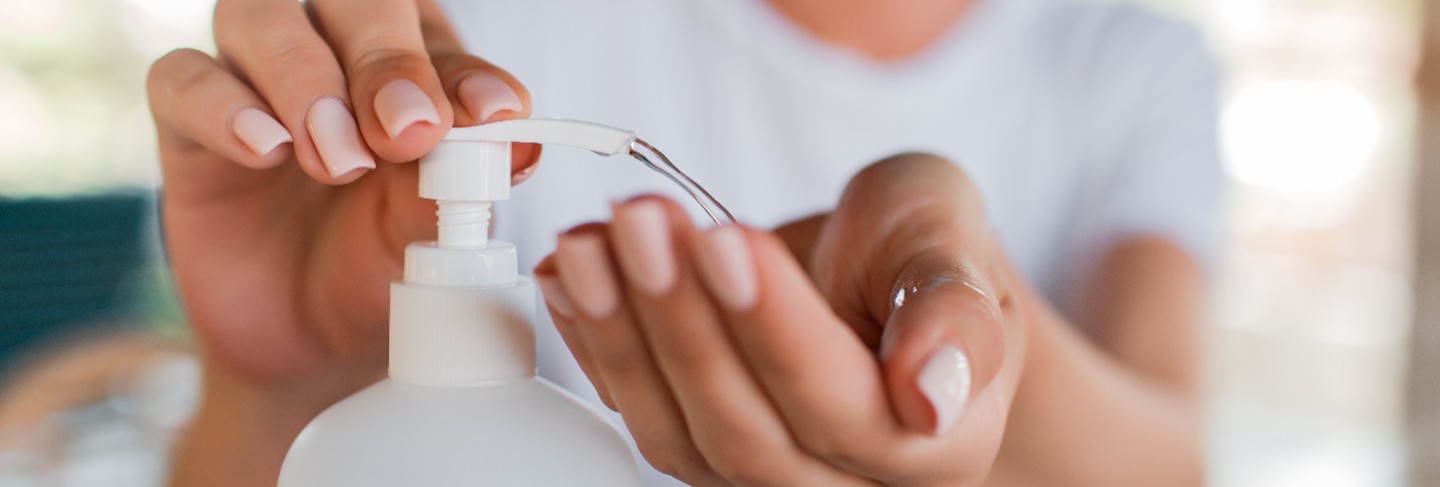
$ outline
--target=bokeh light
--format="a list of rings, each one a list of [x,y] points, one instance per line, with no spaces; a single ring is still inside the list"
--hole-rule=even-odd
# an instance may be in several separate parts
[[[31,39],[52,36],[59,32],[69,16],[71,9],[71,2],[67,0],[0,0],[0,33],[7,33],[11,36]]]
[[[1240,182],[1283,195],[1334,196],[1354,186],[1375,153],[1381,132],[1380,115],[1374,103],[1358,90],[1342,83],[1327,81],[1288,80],[1258,83],[1242,88],[1225,106],[1222,121],[1222,134],[1228,174]]]
[[[41,147],[48,133],[45,112],[38,101],[40,97],[23,74],[14,69],[0,64],[0,108],[0,148],[17,153],[32,153]]]

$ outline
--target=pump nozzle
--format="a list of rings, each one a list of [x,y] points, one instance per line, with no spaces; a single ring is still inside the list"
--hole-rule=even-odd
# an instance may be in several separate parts
[[[592,151],[604,156],[628,154],[636,137],[632,132],[617,128],[591,122],[560,119],[517,119],[454,129],[445,137],[445,141],[491,142],[512,142],[563,145]]]
[[[708,192],[676,167],[664,154],[629,131],[591,122],[557,119],[524,119],[491,123],[477,126],[453,129],[445,140],[499,141],[556,144],[589,150],[603,156],[629,155],[673,182],[689,193],[716,224],[735,223],[733,215]]]
[[[562,145],[591,151],[603,156],[630,155],[683,188],[717,224],[734,223],[734,218],[723,205],[671,163],[664,155],[629,131],[591,122],[560,119],[518,119],[453,129],[431,153],[421,159],[420,196],[437,201],[440,207],[440,234],[438,243],[441,247],[480,248],[485,247],[490,217],[489,202],[510,198],[511,142]]]
[[[420,197],[437,200],[440,231],[438,241],[441,247],[468,248],[482,248],[486,246],[490,214],[490,202],[509,199],[511,171],[511,142],[564,145],[592,151],[607,156],[629,153],[636,138],[632,132],[589,122],[555,119],[518,119],[452,129],[438,146],[420,160]]]

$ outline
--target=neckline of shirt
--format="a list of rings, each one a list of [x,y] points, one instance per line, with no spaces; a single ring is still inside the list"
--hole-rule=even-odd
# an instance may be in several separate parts
[[[876,61],[856,52],[828,44],[814,37],[773,8],[764,0],[711,0],[700,2],[718,25],[726,41],[748,51],[788,76],[818,81],[816,88],[861,95],[883,91],[902,98],[907,92],[918,97],[933,96],[934,90],[943,89],[1000,63],[996,56],[1007,56],[1007,44],[1024,35],[1022,21],[1034,6],[1036,0],[976,0],[972,11],[959,20],[932,45],[912,57],[895,61]]]

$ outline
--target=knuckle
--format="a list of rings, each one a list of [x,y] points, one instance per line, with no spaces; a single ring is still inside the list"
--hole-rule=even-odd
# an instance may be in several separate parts
[[[695,347],[695,349],[685,350],[682,354],[674,350],[662,351],[669,357],[663,357],[662,362],[673,368],[676,376],[689,377],[714,378],[725,370],[733,367],[731,359],[725,356],[723,352],[706,347]]]
[[[866,443],[860,439],[847,434],[844,428],[834,428],[821,433],[810,434],[808,440],[802,440],[805,449],[815,456],[829,463],[849,467],[864,467],[873,463],[872,452],[867,452],[864,447]]]
[[[209,56],[193,49],[177,49],[161,57],[152,64],[147,76],[147,84],[153,103],[156,99],[177,97],[215,80],[222,72],[209,63]]]
[[[429,58],[431,63],[439,74],[445,79],[458,78],[475,70],[485,70],[491,65],[483,59],[463,51],[455,50],[430,51]]]
[[[935,166],[954,167],[954,164],[942,157],[935,154],[923,152],[904,152],[886,158],[880,161],[880,164],[924,167]]]
[[[693,460],[684,458],[676,454],[677,449],[661,447],[645,442],[636,441],[638,448],[642,456],[653,468],[667,475],[683,480],[696,480],[703,469]]]
[[[968,186],[972,184],[967,174],[955,163],[938,155],[920,152],[908,152],[889,156],[866,167],[853,179],[858,182],[876,184],[899,177],[910,176],[923,176],[927,178],[943,177]]]
[[[736,448],[725,448],[723,452],[716,452],[713,457],[707,451],[707,459],[710,466],[719,476],[733,484],[747,486],[775,486],[786,485],[777,477],[790,466],[784,462],[775,461],[781,456],[761,454]]]
[[[647,357],[640,349],[630,348],[632,349],[620,350],[609,353],[600,353],[601,359],[607,361],[616,374],[624,376],[643,374],[651,371],[653,367]]]
[[[275,67],[288,66],[306,66],[310,67],[334,65],[332,52],[322,43],[289,34],[282,34],[275,39],[274,47],[266,56],[266,65]]]
[[[273,35],[273,32],[281,30],[273,28],[267,20],[276,16],[276,5],[271,2],[263,2],[251,0],[219,0],[214,3],[212,14],[212,30],[218,48],[224,53],[228,47],[247,49],[257,34],[265,33]]]
[[[773,429],[734,425],[711,431],[725,431],[720,434],[709,434],[697,433],[695,437],[698,449],[711,469],[719,476],[733,484],[749,486],[793,485],[787,481],[788,473],[803,461],[797,457],[795,446],[787,434]]]
[[[213,24],[220,24],[232,16],[237,4],[236,0],[217,0],[212,12]]]
[[[438,66],[448,66],[453,69],[484,68],[491,65],[479,56],[473,55],[463,50],[449,49],[440,49],[431,51],[431,62]]]
[[[390,47],[382,47],[374,49],[367,50],[355,57],[352,64],[352,75],[366,76],[393,70],[401,70],[408,71],[429,68],[431,63],[424,54],[409,49]]]
[[[862,205],[876,198],[895,202],[896,211],[930,208],[937,203],[945,203],[939,207],[954,203],[973,212],[984,207],[981,196],[975,183],[959,165],[939,156],[923,153],[905,153],[889,157],[869,165],[854,176],[845,189],[842,206],[858,204]]]

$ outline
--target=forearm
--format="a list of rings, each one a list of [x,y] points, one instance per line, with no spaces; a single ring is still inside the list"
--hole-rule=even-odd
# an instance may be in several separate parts
[[[248,487],[274,485],[278,476],[279,466],[289,445],[304,423],[297,425],[290,421],[269,417],[266,408],[235,404],[221,405],[215,402],[225,400],[207,395],[200,410],[175,451],[174,468],[170,485],[174,487],[208,486],[221,487]]]
[[[1100,486],[1201,485],[1203,481],[1203,436],[1200,404],[1192,394],[1151,381],[1105,353],[1045,303],[1037,293],[1027,289],[1019,295],[1028,327],[1026,362],[1007,425],[1006,437],[991,476],[991,485],[1095,485]]]

